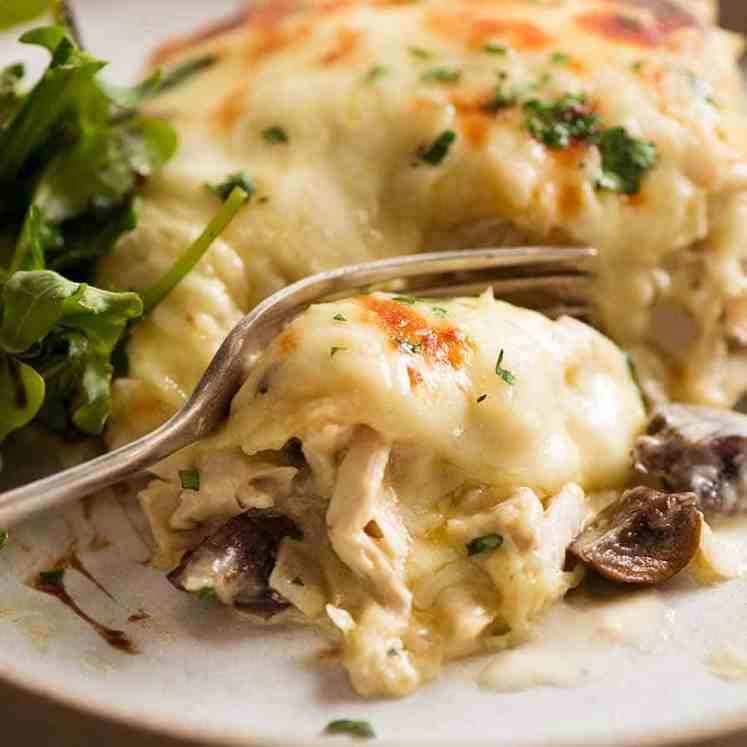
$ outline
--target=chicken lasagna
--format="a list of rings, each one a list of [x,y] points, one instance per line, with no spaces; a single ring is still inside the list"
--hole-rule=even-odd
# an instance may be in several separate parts
[[[201,229],[234,183],[252,192],[252,201],[182,283],[134,329],[128,345],[129,375],[116,381],[108,442],[117,446],[156,427],[184,403],[222,340],[243,315],[276,290],[301,277],[347,264],[417,252],[528,244],[596,247],[591,327],[567,316],[556,320],[485,295],[435,302],[381,291],[310,307],[290,324],[252,367],[221,431],[161,463],[140,498],[157,540],[157,560],[177,588],[222,601],[261,621],[305,621],[336,632],[352,685],[362,695],[404,695],[434,675],[443,661],[522,642],[540,613],[581,581],[586,567],[625,584],[656,584],[691,566],[707,580],[736,574],[705,523],[712,514],[733,513],[747,500],[747,429],[741,415],[723,414],[741,397],[747,378],[747,111],[736,59],[742,42],[715,25],[715,6],[707,0],[314,0],[267,0],[215,27],[163,46],[153,62],[189,68],[192,74],[150,106],[180,133],[181,151],[144,189],[139,225],[98,266],[101,285],[149,288]],[[658,407],[648,423],[643,397]]]
[[[355,262],[423,251],[523,243],[592,245],[599,250],[594,322],[634,357],[648,396],[729,407],[740,397],[747,375],[747,300],[744,264],[747,240],[747,123],[742,82],[736,62],[742,41],[715,25],[715,4],[706,0],[426,0],[414,3],[390,0],[266,0],[209,30],[164,45],[155,56],[155,65],[187,64],[195,73],[152,103],[152,113],[170,119],[181,137],[180,153],[145,188],[139,224],[99,266],[98,282],[108,287],[143,289],[157,280],[214,213],[220,197],[205,187],[241,175],[254,190],[253,203],[226,231],[197,268],[133,333],[129,346],[129,376],[116,382],[109,441],[116,446],[153,428],[182,405],[225,335],[244,313],[281,286],[315,272]]]

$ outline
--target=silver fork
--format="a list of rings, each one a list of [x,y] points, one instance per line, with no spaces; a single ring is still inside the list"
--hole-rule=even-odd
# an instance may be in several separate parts
[[[496,297],[523,302],[553,316],[564,314],[579,316],[585,315],[589,264],[597,254],[591,248],[527,248],[486,249],[414,255],[349,266],[308,277],[279,291],[260,304],[235,326],[215,355],[191,397],[181,410],[157,430],[121,448],[52,476],[0,494],[0,527],[7,528],[43,511],[81,498],[137,475],[161,460],[214,431],[227,415],[230,403],[258,356],[292,319],[311,305],[354,291],[405,278],[441,276],[438,282],[408,291],[423,297],[474,295],[492,286]]]

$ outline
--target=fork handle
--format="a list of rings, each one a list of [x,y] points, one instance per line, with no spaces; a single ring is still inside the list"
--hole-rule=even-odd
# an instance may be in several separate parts
[[[197,436],[190,426],[188,414],[178,413],[157,430],[133,442],[101,456],[51,476],[0,494],[0,528],[7,529],[44,510],[65,505],[132,477],[194,441]]]

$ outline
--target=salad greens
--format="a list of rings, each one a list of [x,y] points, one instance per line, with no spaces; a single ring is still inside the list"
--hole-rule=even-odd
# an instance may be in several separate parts
[[[190,270],[249,197],[239,188],[230,195],[216,218],[163,279],[142,294],[99,289],[89,284],[96,260],[110,252],[120,236],[137,226],[137,189],[173,156],[178,146],[176,133],[167,122],[142,114],[139,105],[214,62],[204,59],[161,76],[160,72],[133,88],[115,87],[98,79],[97,74],[106,64],[78,47],[68,27],[48,26],[26,32],[20,42],[45,48],[52,58],[40,79],[28,90],[24,90],[24,66],[16,63],[0,70],[0,440],[35,419],[55,431],[99,435],[110,413],[113,359],[119,356],[130,325],[156,306]]]

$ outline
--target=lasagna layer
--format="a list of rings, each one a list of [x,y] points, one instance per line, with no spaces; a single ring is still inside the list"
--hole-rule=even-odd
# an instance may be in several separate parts
[[[140,290],[158,278],[217,210],[220,199],[206,188],[243,169],[256,185],[255,198],[181,286],[136,329],[129,344],[130,376],[116,383],[110,441],[117,445],[156,426],[184,402],[223,338],[240,316],[281,286],[315,272],[349,263],[426,250],[528,242],[596,245],[600,252],[595,309],[596,323],[635,357],[647,391],[653,397],[729,406],[740,396],[747,378],[747,306],[744,265],[747,242],[747,125],[741,80],[735,60],[742,46],[736,37],[714,26],[712,3],[693,0],[425,0],[415,3],[352,0],[276,1],[257,5],[218,27],[163,47],[156,62],[170,64],[208,57],[206,68],[159,98],[153,109],[175,123],[181,138],[181,153],[146,188],[139,225],[100,266],[99,283]]]
[[[536,313],[493,300],[492,295],[434,303],[377,293],[313,307],[296,319],[259,360],[233,402],[230,417],[220,433],[168,459],[141,497],[159,546],[161,566],[172,567],[190,550],[177,573],[181,589],[213,596],[267,618],[304,620],[336,630],[353,686],[362,695],[404,695],[435,674],[445,660],[522,641],[537,615],[581,580],[582,568],[565,571],[566,548],[605,502],[631,478],[630,451],[646,420],[641,399],[621,350],[593,329],[568,317],[554,322]]]

